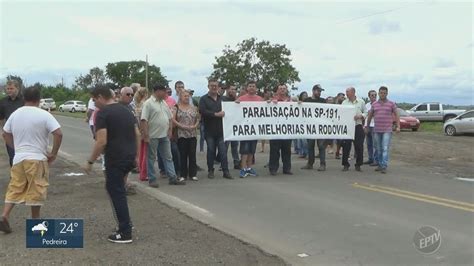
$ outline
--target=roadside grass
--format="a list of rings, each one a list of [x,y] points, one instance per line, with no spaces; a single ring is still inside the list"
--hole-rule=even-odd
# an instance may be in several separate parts
[[[425,132],[442,133],[443,131],[443,127],[444,123],[442,122],[421,122],[420,128],[419,131]]]
[[[56,115],[66,116],[68,117],[81,118],[85,119],[86,117],[86,113],[78,112],[73,113],[71,112],[60,112],[56,110],[57,111],[52,111],[51,114]]]

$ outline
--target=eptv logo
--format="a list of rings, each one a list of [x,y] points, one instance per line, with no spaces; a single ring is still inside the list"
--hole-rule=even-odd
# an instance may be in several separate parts
[[[419,228],[415,234],[413,239],[413,243],[416,249],[420,252],[424,254],[432,254],[436,252],[440,248],[441,242],[441,237],[440,230],[430,226],[424,226]]]

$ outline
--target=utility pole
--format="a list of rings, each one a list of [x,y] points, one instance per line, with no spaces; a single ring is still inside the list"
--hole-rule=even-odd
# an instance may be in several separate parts
[[[145,86],[148,90],[149,89],[148,84],[148,55],[146,55],[146,59],[145,72]]]

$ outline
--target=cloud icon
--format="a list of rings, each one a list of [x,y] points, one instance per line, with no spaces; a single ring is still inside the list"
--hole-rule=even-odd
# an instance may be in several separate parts
[[[47,224],[47,223],[48,222],[44,221],[43,222],[32,227],[34,228],[30,229],[34,232],[36,231],[40,231],[41,232],[41,236],[43,236],[45,231],[48,231]]]

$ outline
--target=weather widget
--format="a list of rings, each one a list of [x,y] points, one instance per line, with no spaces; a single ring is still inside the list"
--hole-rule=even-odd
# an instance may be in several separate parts
[[[26,248],[83,248],[83,219],[26,219]]]

